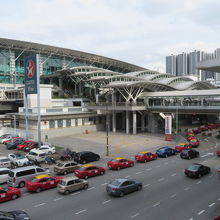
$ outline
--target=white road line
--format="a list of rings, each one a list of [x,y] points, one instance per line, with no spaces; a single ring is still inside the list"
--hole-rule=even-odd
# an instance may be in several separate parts
[[[160,166],[161,165],[157,165],[156,168],[159,168]]]
[[[136,174],[141,174],[143,172],[136,172]]]
[[[161,178],[157,181],[163,181],[164,179],[165,178]]]
[[[202,210],[196,214],[200,215],[205,212],[205,210]]]
[[[177,174],[175,173],[174,173],[170,176],[175,176]]]
[[[176,194],[174,194],[169,197],[172,198],[176,197]]]
[[[152,184],[147,184],[143,186],[145,187],[143,188],[150,186]]]
[[[88,191],[94,189],[96,187],[91,187],[86,190]]]
[[[215,203],[213,203],[208,206],[211,207],[215,205]]]
[[[129,175],[127,176],[125,176],[125,178],[129,178],[131,176]]]
[[[168,162],[166,162],[163,164],[168,165]]]
[[[190,189],[190,188],[191,187],[187,187],[183,189],[186,191]]]
[[[103,186],[107,185],[107,183],[102,183],[104,184],[100,184]]]
[[[75,195],[80,194],[80,190],[79,192],[72,193],[71,195]]]
[[[160,202],[155,203],[152,207],[156,207],[156,206],[160,205]]]
[[[218,200],[220,201],[220,197]]]
[[[63,199],[63,197],[59,197],[59,198],[53,200],[56,201]]]
[[[203,161],[204,163],[208,161],[206,160]]]
[[[195,184],[199,184],[203,181],[199,181]]]
[[[132,218],[130,219],[134,218],[140,214],[138,213],[137,213],[129,218]]]
[[[45,205],[47,203],[40,203],[42,204],[38,204],[33,207],[39,207]]]
[[[103,204],[105,204],[111,201],[112,200],[107,200],[102,203]]]
[[[84,210],[81,210],[81,211],[74,213],[77,215],[87,211],[85,208]]]
[[[193,220],[193,218],[188,219],[191,220]]]
[[[148,171],[152,170],[152,168],[148,168],[148,169],[145,170]]]

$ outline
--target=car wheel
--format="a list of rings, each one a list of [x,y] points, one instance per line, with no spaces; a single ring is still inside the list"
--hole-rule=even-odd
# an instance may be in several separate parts
[[[84,179],[88,179],[88,175],[87,174],[84,178]]]
[[[124,192],[122,190],[119,195],[121,197],[125,196],[124,195]]]
[[[96,161],[99,161],[100,158],[98,157],[97,156]]]
[[[19,183],[19,188],[23,188],[25,185],[25,181],[24,183],[23,181]]]
[[[36,191],[37,193],[41,192],[41,188],[37,188]]]
[[[81,162],[84,164],[87,162],[84,160]]]
[[[130,166],[133,167],[134,165],[134,163],[131,163]]]
[[[53,153],[50,151],[47,153],[50,155]]]
[[[117,170],[120,170],[120,166],[119,167],[118,165]]]
[[[67,175],[67,171],[63,171],[65,172],[62,174]]]
[[[67,190],[63,193],[66,195],[68,195],[70,192],[71,191]]]
[[[148,161],[145,159],[144,162],[145,163]]]
[[[105,172],[103,171],[99,174],[104,175]]]
[[[83,188],[83,189],[87,189],[88,188],[88,184],[85,184]]]
[[[200,174],[198,174],[198,178],[201,178],[202,175]]]
[[[143,188],[142,187],[140,184],[137,188],[137,191],[139,191]]]
[[[168,156],[168,154],[165,154],[166,159]]]
[[[19,197],[15,194],[13,195],[12,195],[11,199],[14,200],[18,198]]]
[[[189,155],[188,159],[190,160],[191,158]]]

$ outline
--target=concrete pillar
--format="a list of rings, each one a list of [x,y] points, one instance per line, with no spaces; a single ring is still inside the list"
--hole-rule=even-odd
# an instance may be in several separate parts
[[[144,132],[145,130],[145,114],[143,111],[143,114],[141,116],[141,131]]]
[[[122,112],[122,130],[125,130],[126,125],[125,127],[126,122],[125,113],[126,112]]]
[[[96,103],[99,103],[99,94],[96,94],[96,98],[95,96],[96,100]]]
[[[126,134],[129,134],[130,126],[130,112],[128,111],[126,111]]]
[[[113,133],[116,133],[116,113],[117,112],[113,111],[112,118],[112,129]]]
[[[137,132],[137,118],[136,111],[134,111],[132,112],[133,116],[133,134],[136,134]]]
[[[59,77],[59,90],[60,88],[59,92],[59,96],[63,96],[64,95],[63,88],[63,78],[61,77]]]
[[[148,113],[148,131],[151,133],[158,133],[158,114],[154,114],[150,113],[149,115]]]

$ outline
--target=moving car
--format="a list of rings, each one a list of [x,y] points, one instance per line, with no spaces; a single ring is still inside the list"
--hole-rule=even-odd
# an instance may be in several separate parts
[[[199,178],[204,175],[209,174],[211,170],[210,168],[201,164],[193,163],[195,164],[190,165],[189,168],[185,169],[186,170],[184,172],[186,176],[191,177]]]
[[[28,140],[26,141],[25,141],[17,146],[17,150],[25,150],[23,149],[27,147],[29,143],[37,143],[32,140]]]
[[[28,165],[29,163],[28,157],[27,159],[25,156],[24,156],[18,153],[12,153],[8,155],[9,160],[13,163],[12,164],[19,166],[21,166]]]
[[[150,152],[146,151],[144,152],[140,152],[136,155],[135,156],[135,160],[139,162],[145,162],[157,159],[157,154],[154,154]]]
[[[56,151],[55,147],[50,145],[44,145],[42,146],[38,149],[46,153],[47,154],[54,154]]]
[[[57,187],[57,185],[62,179],[62,177],[56,176],[52,176],[54,177],[47,175],[49,174],[43,174],[45,175],[40,175],[36,176],[30,181],[26,181],[25,185],[27,190],[30,191],[39,193],[39,192],[43,190]]]
[[[56,174],[60,174],[65,175],[68,173],[70,173],[74,171],[74,170],[79,168],[81,166],[74,162],[61,162],[63,163],[58,163],[58,164],[54,166],[54,171]]]
[[[76,177],[77,176],[79,178],[84,179],[88,179],[88,177],[91,177],[99,175],[103,175],[105,172],[105,168],[98,166],[96,166],[92,164],[85,164],[87,165],[83,165],[79,168],[74,171]]]
[[[4,212],[6,211],[0,211],[0,219],[9,220],[30,220],[30,218],[26,212],[19,210],[15,210],[17,211]]]
[[[101,157],[97,154],[92,152],[86,151],[82,151],[84,152],[79,152],[75,154],[74,159],[77,163],[79,163],[84,164],[89,162],[98,161],[100,158]]]
[[[180,153],[180,157],[183,159],[189,159],[197,157],[199,157],[199,152],[193,149],[186,149],[184,150]]]
[[[83,189],[87,189],[88,187],[88,181],[81,179],[80,179],[76,177],[67,177],[65,178],[58,183],[57,188],[59,192],[64,194],[66,195],[70,193],[71,192]]]
[[[125,158],[121,157],[116,157],[118,158],[115,158],[110,161],[108,161],[107,166],[111,169],[115,169],[120,170],[122,168],[132,167],[134,166],[134,162],[133,160],[129,160]]]
[[[10,166],[11,168],[11,162],[9,158],[7,157],[2,156],[1,158],[0,156],[0,168],[5,167],[9,168]]]
[[[13,200],[21,196],[21,192],[20,189],[19,189],[12,187],[0,187],[0,202],[4,202],[6,201]]]
[[[25,140],[22,138],[17,138],[15,139],[9,143],[6,144],[6,148],[9,150],[13,149],[17,149],[17,146],[23,142]]]
[[[187,143],[179,143],[176,147],[175,145],[175,149],[177,152],[181,152],[183,150],[188,149],[193,147],[191,146]]]
[[[160,157],[167,157],[172,155],[176,155],[177,153],[177,151],[176,150],[169,147],[163,147],[159,148],[156,152],[157,156]]]
[[[42,162],[45,161],[46,154],[44,153],[46,152],[37,149],[33,149],[25,156],[30,160],[38,162]]]
[[[189,145],[192,147],[198,147],[199,145],[200,144],[198,139],[194,138],[195,139],[191,139],[189,142]]]
[[[126,193],[127,194],[131,192],[138,191],[142,189],[142,183],[140,181],[131,179],[116,179],[114,180],[108,184],[107,183],[106,189],[107,193],[111,195],[123,197]]]
[[[8,181],[8,175],[10,170],[7,168],[0,168],[0,184],[5,183]]]

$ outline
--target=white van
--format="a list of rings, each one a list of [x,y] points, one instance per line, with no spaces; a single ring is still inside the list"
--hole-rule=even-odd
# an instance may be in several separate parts
[[[8,181],[8,176],[10,169],[6,168],[0,168],[0,184],[5,183]]]
[[[28,159],[34,161],[39,162],[43,162],[45,160],[46,154],[45,152],[37,149],[32,149],[26,156]]]
[[[36,166],[29,166],[25,167],[22,167],[10,170],[9,173],[8,181],[8,185],[14,187],[19,187],[21,188],[25,186],[25,181],[30,180],[32,180],[35,176],[43,174],[49,174],[49,169],[44,169],[40,167]]]

